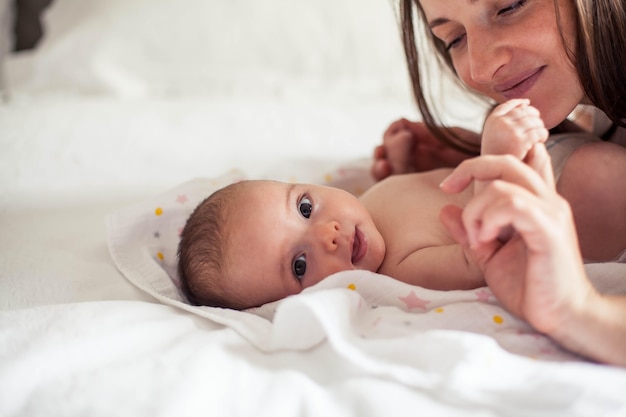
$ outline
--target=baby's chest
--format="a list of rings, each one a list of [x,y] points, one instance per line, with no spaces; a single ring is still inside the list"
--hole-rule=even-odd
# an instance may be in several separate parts
[[[418,250],[425,247],[429,247],[447,245],[455,243],[445,227],[440,220],[439,215],[440,211],[444,204],[440,205],[434,205],[418,210],[411,210],[406,207],[396,207],[390,210],[386,213],[384,221],[380,222],[379,229],[386,243],[388,249],[396,249],[401,252]]]

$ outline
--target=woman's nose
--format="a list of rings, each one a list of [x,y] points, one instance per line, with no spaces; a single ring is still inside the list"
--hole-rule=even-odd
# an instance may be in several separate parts
[[[469,67],[472,80],[477,83],[487,83],[492,82],[497,75],[499,69],[503,67],[510,59],[509,51],[496,36],[485,31],[477,31],[467,35]]]
[[[332,220],[334,221],[322,222],[316,225],[314,233],[317,238],[327,250],[332,251],[337,249],[339,241],[340,232],[341,228],[339,222]]]

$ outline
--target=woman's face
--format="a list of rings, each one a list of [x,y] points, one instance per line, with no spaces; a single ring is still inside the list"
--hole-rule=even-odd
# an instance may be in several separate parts
[[[545,124],[549,128],[556,126],[583,100],[584,94],[575,69],[568,58],[557,23],[556,12],[553,0],[419,0],[432,33],[446,45],[457,73],[461,80],[470,88],[500,103],[513,98],[528,98],[533,106],[539,109]],[[575,37],[574,13],[572,0],[558,0],[560,19],[566,44],[573,50]]]

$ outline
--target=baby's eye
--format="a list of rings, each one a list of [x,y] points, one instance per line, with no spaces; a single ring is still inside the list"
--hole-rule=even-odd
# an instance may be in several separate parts
[[[293,267],[292,265],[293,272],[296,278],[301,279],[303,278],[306,272],[306,255],[302,255],[298,257],[293,261]]]
[[[301,215],[305,218],[310,218],[312,212],[313,206],[311,201],[305,194],[298,202],[298,209]]]

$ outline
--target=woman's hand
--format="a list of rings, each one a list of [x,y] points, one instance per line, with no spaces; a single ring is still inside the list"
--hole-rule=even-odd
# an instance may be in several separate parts
[[[472,254],[485,275],[485,279],[494,294],[507,310],[526,320],[538,330],[549,335],[569,349],[605,361],[625,364],[624,339],[626,328],[619,314],[626,315],[626,304],[620,299],[609,308],[604,303],[608,302],[596,292],[587,278],[578,246],[578,240],[569,204],[555,190],[551,167],[545,146],[540,144],[533,148],[527,158],[529,166],[512,156],[483,156],[463,162],[440,186],[444,191],[452,193],[462,191],[475,180],[491,181],[490,185],[473,198],[463,210],[450,205],[442,210],[441,219],[457,242]],[[511,239],[503,243],[497,239],[500,230],[511,225],[516,233]],[[587,343],[591,334],[597,339],[592,347]],[[605,313],[612,309],[613,319]]]
[[[384,134],[383,143],[374,149],[374,162],[371,169],[371,173],[376,180],[381,180],[389,176],[414,172],[420,172],[443,167],[454,167],[471,155],[449,147],[434,136],[422,122],[412,122],[405,119],[400,119],[391,124]],[[459,128],[453,128],[454,132],[467,140],[479,143],[479,137],[476,133]]]
[[[442,219],[457,241],[471,251],[485,275],[485,279],[495,295],[509,311],[527,320],[540,331],[550,333],[560,326],[564,315],[573,305],[583,301],[591,287],[586,278],[573,219],[569,205],[555,190],[550,163],[544,145],[537,145],[528,157],[531,167],[512,156],[484,156],[463,162],[442,184],[442,189],[447,192],[458,192],[470,185],[473,180],[491,181],[489,186],[475,196],[464,209],[446,208],[442,213]],[[515,235],[504,244],[497,239],[500,230],[509,226],[515,230]]]
[[[448,205],[441,213],[441,219],[457,242],[471,253],[484,273],[486,282],[503,306],[572,351],[600,361],[626,366],[626,296],[609,296],[598,294],[587,278],[580,252],[572,213],[568,203],[555,190],[551,167],[545,146],[539,143],[527,155],[528,166],[513,156],[483,156],[463,162],[440,186],[444,191],[454,193],[463,190],[475,180],[491,181],[490,185],[474,196],[464,209]],[[511,239],[503,243],[497,240],[500,229],[512,225],[516,233]]]
[[[544,145],[538,143],[527,155],[528,166],[513,156],[482,156],[464,162],[440,185],[444,191],[452,193],[462,191],[475,180],[492,181],[483,191],[475,195],[464,209],[449,206],[442,210],[441,219],[457,242],[467,249],[483,272],[487,283],[500,302],[511,312],[526,320],[538,330],[545,333],[570,350],[601,361],[626,365],[626,297],[609,297],[598,294],[587,278],[580,252],[570,205],[556,192],[550,162]],[[509,240],[503,243],[497,239],[500,230],[511,225],[517,233]]]

